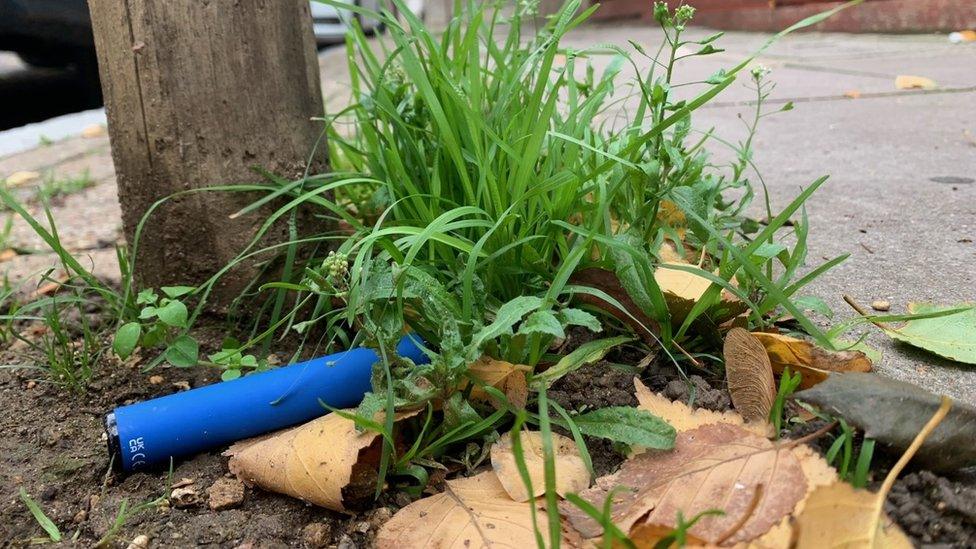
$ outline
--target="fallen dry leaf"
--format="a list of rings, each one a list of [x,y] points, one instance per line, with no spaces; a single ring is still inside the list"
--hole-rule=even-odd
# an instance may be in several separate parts
[[[693,410],[682,402],[674,401],[653,392],[642,383],[639,379],[635,377],[635,393],[639,403],[639,408],[645,410],[667,422],[679,432],[695,429],[705,425],[721,423],[742,427],[759,436],[765,436],[767,430],[766,426],[758,424],[746,424],[742,416],[732,411],[718,412],[702,408],[698,408]]]
[[[533,489],[533,494],[530,496],[520,474],[513,449],[511,433],[504,433],[491,449],[491,462],[494,470],[507,493],[514,501],[523,502],[545,494],[545,482],[543,449],[541,432],[523,432],[520,436],[524,461]],[[590,486],[590,474],[574,441],[567,437],[552,432],[555,467],[556,471],[555,489],[560,496],[578,492]]]
[[[530,503],[512,501],[494,472],[488,471],[475,476],[446,481],[444,492],[414,502],[397,512],[380,530],[375,541],[376,549],[407,549],[435,547],[440,549],[494,547],[528,548],[536,546],[536,539],[531,516]],[[546,533],[548,526],[547,514],[539,511],[536,515],[539,530]]]
[[[925,77],[909,75],[900,75],[896,77],[895,85],[897,89],[905,90],[908,89],[922,89],[929,90],[937,88],[937,83],[933,80]]]
[[[614,299],[626,309],[626,314],[611,303],[592,295],[580,293],[575,295],[576,299],[600,308],[632,327],[639,336],[647,342],[656,342],[656,338],[660,331],[657,322],[646,315],[643,311],[631,298],[622,285],[616,274],[608,270],[597,268],[588,268],[575,272],[570,279],[570,283],[597,289],[602,291]]]
[[[817,489],[808,499],[805,509],[797,518],[796,530],[798,535],[796,549],[823,549],[839,547],[854,549],[908,549],[914,546],[897,527],[888,520],[877,520],[880,512],[878,495],[864,490],[859,490],[845,482],[839,481],[831,485]]]
[[[7,248],[0,251],[0,262],[5,262],[10,260],[18,256],[18,253],[13,248]]]
[[[518,365],[484,356],[470,365],[468,371],[469,375],[483,382],[487,385],[498,389],[503,392],[510,403],[520,409],[525,407],[528,397],[528,386],[525,372],[531,369],[527,366]],[[482,387],[476,385],[472,387],[469,395],[471,399],[483,401],[490,400],[499,409],[502,403],[495,402]]]
[[[780,376],[787,366],[794,372],[800,372],[802,375],[800,387],[806,389],[824,381],[831,372],[871,372],[873,363],[863,352],[854,350],[842,351],[830,351],[822,348],[809,341],[780,334],[761,332],[753,332],[753,336],[764,346],[770,360],[773,371]]]
[[[265,436],[236,443],[223,454],[230,456],[229,469],[242,481],[273,491],[292,496],[335,511],[348,512],[371,503],[381,451],[381,440],[376,432],[358,432],[354,422],[335,413],[331,413],[302,425]]]
[[[776,389],[769,357],[764,346],[753,334],[742,328],[734,328],[727,333],[723,350],[727,378],[731,398],[734,406],[746,421],[764,422],[768,420],[776,395]]]
[[[694,306],[702,297],[712,284],[709,279],[688,271],[668,268],[668,265],[688,267],[693,266],[683,262],[661,263],[654,273],[654,277],[663,294],[673,321],[679,323],[683,321]],[[722,318],[716,319],[720,322],[738,315],[745,309],[745,305],[735,296],[723,289],[721,293],[721,306],[726,309],[726,314]]]
[[[860,98],[862,94],[861,94],[860,90],[854,89],[844,92],[844,96],[851,99],[856,99]]]
[[[17,171],[6,177],[5,182],[8,187],[15,187],[23,185],[39,179],[41,175],[39,172],[33,171]]]
[[[940,406],[919,432],[900,459],[892,468],[877,493],[855,489],[847,483],[839,482],[818,489],[810,496],[804,509],[797,517],[797,549],[815,549],[841,547],[856,549],[909,548],[914,546],[897,527],[883,515],[884,502],[897,477],[928,437],[948,414],[952,400],[942,396]]]
[[[31,300],[50,295],[59,291],[62,287],[70,278],[67,274],[62,273],[54,280],[49,280],[40,285],[28,296]]]
[[[93,138],[97,138],[106,135],[106,129],[103,125],[99,124],[92,124],[84,128],[81,133],[82,137],[90,139]]]
[[[629,532],[643,525],[675,526],[678,511],[687,519],[709,509],[720,509],[724,515],[705,517],[689,529],[690,533],[708,543],[734,544],[758,538],[792,512],[807,492],[807,481],[800,462],[788,446],[774,447],[770,441],[738,426],[718,423],[679,433],[673,452],[647,452],[625,462],[618,473],[598,479],[596,486],[580,493],[581,497],[600,509],[612,492],[611,520],[624,531]],[[584,537],[594,538],[602,534],[604,528],[575,506],[564,504],[563,510],[572,524]]]

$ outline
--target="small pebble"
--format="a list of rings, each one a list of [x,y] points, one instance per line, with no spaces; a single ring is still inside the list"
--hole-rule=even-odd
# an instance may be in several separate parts
[[[193,506],[200,502],[200,495],[192,488],[188,487],[173,489],[170,496],[170,500],[173,506],[177,508],[185,508]]]
[[[344,534],[341,538],[338,544],[338,549],[357,549],[357,545],[349,535]]]
[[[86,511],[82,509],[75,514],[72,520],[73,524],[79,524],[87,520],[88,515]]]
[[[323,548],[329,546],[332,532],[332,528],[329,524],[320,522],[314,522],[305,526],[302,531],[302,536],[304,541],[310,548],[317,549]]]
[[[127,547],[127,549],[148,549],[149,545],[149,536],[142,534],[144,535],[139,535],[132,539],[130,543]]]
[[[163,376],[158,375],[154,375],[149,377],[149,383],[153,385],[157,385],[161,384],[164,380]]]
[[[875,300],[871,305],[872,309],[877,311],[884,312],[889,311],[891,306],[889,302],[885,300]]]
[[[208,490],[209,498],[209,506],[211,510],[218,510],[229,509],[238,506],[244,501],[245,491],[243,483],[235,479],[218,478]]]

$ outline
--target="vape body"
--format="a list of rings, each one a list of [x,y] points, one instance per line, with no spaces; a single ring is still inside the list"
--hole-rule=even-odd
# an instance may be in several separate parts
[[[110,452],[124,471],[136,471],[159,464],[168,464],[170,459],[191,455],[240,440],[309,421],[326,413],[319,400],[337,409],[357,406],[370,388],[372,366],[381,359],[373,349],[357,348],[320,358],[143,402],[117,408],[105,418]],[[420,341],[417,336],[407,335],[399,342],[396,353],[417,363],[427,362],[427,358],[419,348]]]

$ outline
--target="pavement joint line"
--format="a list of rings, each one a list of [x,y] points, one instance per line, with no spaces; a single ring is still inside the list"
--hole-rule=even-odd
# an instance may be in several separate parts
[[[818,96],[810,97],[786,98],[773,98],[765,100],[764,104],[809,103],[839,101],[850,101],[868,99],[905,96],[959,94],[976,92],[976,86],[956,88],[944,88],[929,90],[907,90],[884,92],[864,92],[856,98],[845,95]],[[700,108],[717,108],[753,106],[757,103],[754,99],[746,101],[735,101],[707,103]]]
[[[883,79],[894,79],[899,75],[893,74],[872,72],[850,69],[836,68],[827,66],[813,65],[808,65],[800,63],[792,63],[786,62],[781,67],[801,70],[805,70],[813,72],[822,72],[853,76],[859,76]]]

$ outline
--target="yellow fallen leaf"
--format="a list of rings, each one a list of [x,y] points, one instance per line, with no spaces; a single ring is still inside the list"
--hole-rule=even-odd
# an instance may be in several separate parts
[[[512,499],[519,502],[524,502],[539,496],[545,493],[545,482],[543,449],[541,432],[522,432],[520,438],[525,466],[532,484],[533,494],[530,496],[520,474],[513,449],[511,433],[504,433],[491,449],[491,464],[505,490]],[[556,492],[561,496],[588,488],[590,484],[590,474],[574,441],[567,437],[552,432],[555,467],[556,471],[555,486]]]
[[[31,182],[40,178],[40,173],[33,171],[17,171],[8,176],[5,180],[6,185],[9,187],[17,187]]]
[[[494,472],[488,471],[475,476],[447,481],[445,492],[413,502],[397,512],[380,530],[375,541],[376,549],[419,549],[433,547],[441,549],[462,549],[489,547],[506,547],[527,549],[536,545],[535,531],[533,527],[530,507],[533,503],[512,501]],[[544,533],[548,528],[548,520],[546,512],[537,512],[538,529]]]
[[[694,306],[702,297],[711,285],[711,281],[703,276],[684,270],[680,270],[667,267],[672,266],[688,267],[692,265],[680,262],[661,263],[654,273],[654,277],[663,294],[673,321],[677,323],[682,322]],[[745,306],[736,296],[723,289],[721,293],[721,305],[727,309],[725,317],[730,318],[742,312]]]
[[[937,83],[933,80],[925,77],[909,75],[900,75],[896,77],[895,85],[897,89],[905,90],[908,89],[922,89],[929,90],[937,88]]]
[[[18,253],[13,248],[7,248],[0,251],[0,262],[5,262],[10,260],[18,256]]]
[[[763,423],[768,420],[776,395],[776,389],[771,364],[765,348],[756,337],[743,328],[734,328],[727,333],[723,349],[725,367],[731,399],[735,408],[746,421]]]
[[[376,481],[381,448],[381,439],[375,431],[358,432],[353,421],[333,412],[305,424],[265,436],[236,443],[223,454],[230,456],[229,470],[245,483],[288,495],[338,512],[349,512],[371,504]]]
[[[720,509],[724,514],[705,516],[687,531],[709,544],[746,542],[761,536],[791,513],[807,492],[807,483],[802,466],[788,445],[775,446],[768,440],[737,426],[718,423],[679,433],[672,452],[647,452],[625,462],[618,473],[599,479],[594,487],[580,493],[581,497],[600,509],[611,496],[610,519],[622,530],[629,533],[644,525],[675,527],[678,513],[689,519],[707,510]],[[594,538],[603,534],[602,526],[575,506],[564,504],[563,509],[572,526],[585,537]]]
[[[679,432],[690,430],[706,425],[720,423],[743,427],[754,434],[764,437],[767,432],[766,426],[759,424],[752,424],[746,425],[742,416],[732,411],[718,412],[701,408],[693,410],[682,402],[674,401],[653,392],[635,377],[635,393],[639,403],[638,408],[645,410],[667,422]]]
[[[780,375],[787,366],[794,372],[802,373],[801,388],[809,388],[825,380],[831,372],[869,372],[873,369],[871,361],[863,352],[854,350],[842,351],[828,351],[808,341],[780,334],[753,332],[753,334],[766,349],[774,372]]]
[[[796,525],[798,532],[796,549],[816,549],[842,547],[852,549],[868,549],[909,548],[913,546],[901,531],[883,515],[884,502],[897,477],[931,433],[947,415],[952,403],[948,397],[942,397],[941,404],[935,413],[922,429],[896,464],[891,469],[877,493],[856,489],[846,483],[838,482],[828,486],[819,488],[809,497],[803,512],[797,516]]]
[[[845,482],[839,481],[831,485],[817,489],[809,498],[805,510],[798,516],[796,528],[798,534],[797,549],[826,549],[838,547],[850,548],[907,549],[914,547],[900,529],[888,520],[881,520],[878,494],[857,489]]]
[[[511,404],[518,408],[524,408],[528,398],[528,388],[526,374],[530,367],[493,359],[485,356],[470,365],[467,374],[487,385],[498,389],[504,393]],[[471,388],[469,398],[482,401],[490,400],[488,393],[480,386],[476,385]],[[496,407],[501,407],[501,403],[493,402]]]
[[[84,128],[81,133],[82,137],[90,139],[104,136],[107,132],[104,126],[100,124],[92,124]]]

